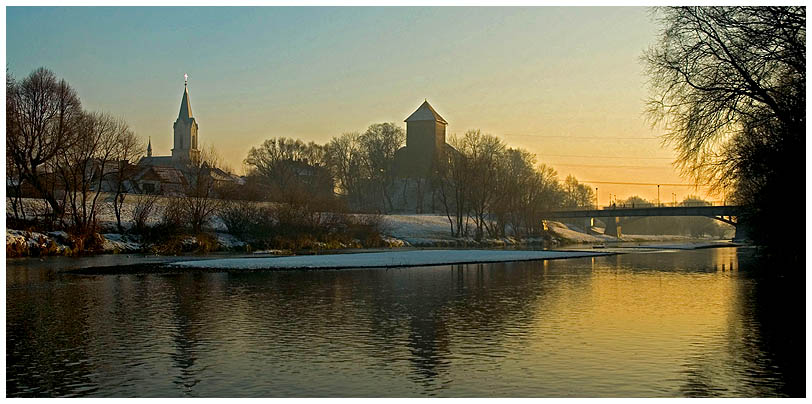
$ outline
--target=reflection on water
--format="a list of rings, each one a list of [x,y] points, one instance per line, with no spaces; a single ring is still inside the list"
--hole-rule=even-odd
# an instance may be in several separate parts
[[[791,294],[780,281],[753,278],[748,250],[725,248],[691,251],[638,254],[553,261],[367,270],[203,273],[85,276],[15,265],[7,270],[7,394],[11,396],[645,396],[779,396],[804,394],[804,290]]]

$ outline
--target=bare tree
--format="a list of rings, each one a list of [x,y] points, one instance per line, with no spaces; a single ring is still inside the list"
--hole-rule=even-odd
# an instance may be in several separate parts
[[[655,123],[664,123],[670,130],[665,139],[675,145],[679,154],[677,162],[683,171],[700,181],[722,186],[728,185],[731,180],[720,167],[733,163],[727,155],[720,153],[720,147],[732,140],[731,134],[741,131],[744,125],[773,118],[796,138],[804,133],[805,111],[805,7],[670,7],[656,10],[664,27],[658,43],[644,54],[654,95],[649,101],[649,115]],[[762,109],[769,110],[768,116],[762,116]]]
[[[57,155],[57,170],[65,186],[66,196],[71,216],[71,223],[78,235],[88,235],[95,231],[96,223],[96,216],[100,206],[99,199],[106,182],[111,173],[117,151],[122,138],[128,131],[126,123],[121,119],[102,113],[84,113],[78,125],[76,141]]]
[[[454,148],[447,153],[438,153],[436,157],[434,182],[433,186],[437,191],[438,198],[443,207],[449,222],[452,236],[459,237],[467,234],[467,223],[466,216],[469,210],[468,205],[468,194],[471,172],[468,159],[457,149],[463,147],[461,138],[453,134],[449,138],[449,144]]]
[[[594,192],[591,187],[585,184],[580,184],[574,176],[570,175],[565,179],[563,185],[564,197],[563,206],[569,208],[588,208],[594,206]]]
[[[303,198],[319,193],[332,193],[332,181],[325,166],[325,151],[323,147],[312,142],[306,144],[300,140],[281,137],[265,140],[260,146],[251,148],[245,162],[267,185],[270,189],[270,196],[274,200],[292,203],[301,202]]]
[[[20,220],[26,220],[25,210],[22,201],[22,193],[23,179],[21,173],[22,168],[15,159],[7,146],[6,163],[7,177],[7,185],[10,181],[12,188],[11,197],[13,214],[15,219]],[[9,137],[13,134],[19,133],[19,128],[11,127],[20,123],[18,119],[10,119],[10,116],[15,113],[17,98],[14,93],[16,91],[15,82],[10,73],[7,73],[7,95],[6,99],[7,105],[7,145],[9,144]]]
[[[132,224],[132,229],[137,233],[141,234],[145,232],[147,228],[149,218],[152,216],[155,210],[155,205],[159,197],[158,194],[142,194],[138,195],[135,195],[132,204],[131,218]]]
[[[44,170],[47,166],[52,165],[60,152],[73,145],[77,137],[76,129],[82,115],[81,103],[73,88],[64,80],[60,80],[50,71],[44,68],[39,68],[17,84],[7,76],[7,153],[11,158],[20,178],[32,186],[48,203],[55,218],[63,212],[63,206],[55,196],[53,184],[48,184],[49,174]]]
[[[673,7],[657,9],[655,13],[663,27],[657,43],[644,54],[653,95],[649,102],[648,113],[654,124],[663,124],[669,131],[665,136],[666,142],[675,146],[678,153],[677,166],[697,182],[713,185],[716,191],[733,188],[738,202],[746,206],[745,219],[761,230],[751,232],[766,244],[778,245],[782,242],[770,242],[771,237],[784,238],[778,215],[791,203],[803,211],[804,195],[799,191],[791,197],[787,194],[798,188],[794,181],[805,169],[805,13],[804,6],[785,7]],[[802,241],[802,233],[790,237]]]
[[[136,137],[123,120],[116,129],[116,135],[117,139],[114,146],[112,160],[113,170],[109,175],[113,193],[112,203],[119,231],[123,231],[122,221],[121,219],[123,206],[128,192],[127,183],[134,173],[129,161],[143,154],[145,147],[142,141]]]
[[[178,201],[184,217],[194,233],[200,233],[205,225],[209,222],[221,206],[222,201],[218,199],[217,190],[219,185],[216,176],[217,166],[219,159],[213,147],[202,152],[198,161],[189,166],[187,170],[188,176],[188,183],[183,195]]]
[[[534,169],[536,157],[525,150],[509,148],[504,153],[497,163],[497,187],[495,200],[491,210],[496,222],[495,231],[502,236],[507,236],[507,227],[510,227],[515,235],[527,235],[527,228],[528,210],[533,206],[533,202],[539,191],[538,176]]]
[[[484,232],[495,233],[495,229],[489,226],[488,212],[496,198],[498,176],[497,172],[498,162],[504,151],[505,147],[504,143],[497,137],[482,133],[478,130],[468,130],[462,138],[459,151],[466,157],[472,174],[467,185],[470,211],[469,215],[474,221],[476,227],[475,238],[480,239],[484,236]]]
[[[370,180],[383,200],[385,209],[393,210],[392,198],[390,192],[395,180],[393,167],[396,151],[405,144],[406,136],[404,130],[393,123],[381,123],[372,125],[359,137],[360,144]]]
[[[345,133],[338,137],[332,138],[325,148],[326,152],[325,158],[328,166],[339,187],[354,208],[362,208],[363,202],[363,181],[368,175],[361,146],[360,135],[356,132]]]

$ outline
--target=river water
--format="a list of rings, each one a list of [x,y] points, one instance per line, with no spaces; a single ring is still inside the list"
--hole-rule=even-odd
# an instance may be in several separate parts
[[[8,396],[131,396],[394,397],[437,396],[522,397],[801,396],[805,394],[804,286],[761,276],[751,248],[718,248],[686,251],[667,251],[536,262],[355,270],[78,275],[63,270],[77,265],[75,260],[8,260],[6,280],[6,387]],[[123,257],[107,257],[94,262],[121,262]]]

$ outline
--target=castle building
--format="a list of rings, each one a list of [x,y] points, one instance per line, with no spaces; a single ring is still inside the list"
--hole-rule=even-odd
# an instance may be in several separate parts
[[[406,146],[398,150],[395,156],[395,166],[399,177],[425,177],[429,175],[436,156],[440,153],[448,152],[451,147],[446,144],[446,127],[448,123],[442,118],[426,100],[405,120],[407,127],[407,135]]]

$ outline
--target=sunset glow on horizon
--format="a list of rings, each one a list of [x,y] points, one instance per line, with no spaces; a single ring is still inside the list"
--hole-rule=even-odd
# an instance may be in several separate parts
[[[696,189],[671,166],[676,153],[662,143],[663,128],[651,128],[643,113],[648,92],[640,54],[654,42],[659,29],[644,7],[435,8],[275,7],[255,8],[101,7],[8,7],[6,66],[16,79],[43,65],[75,87],[84,107],[123,117],[145,143],[149,137],[157,155],[168,155],[172,146],[172,125],[178,113],[185,73],[202,147],[213,146],[230,167],[241,174],[248,149],[271,137],[289,137],[323,144],[342,133],[365,130],[371,123],[394,122],[405,129],[404,120],[426,99],[448,123],[447,133],[461,135],[471,128],[495,135],[512,147],[521,147],[537,155],[537,161],[555,168],[561,181],[570,175],[598,190],[598,203],[607,205],[611,194],[619,201],[635,195],[657,202],[669,203],[694,194],[721,202],[725,195],[707,196],[704,188]]]

